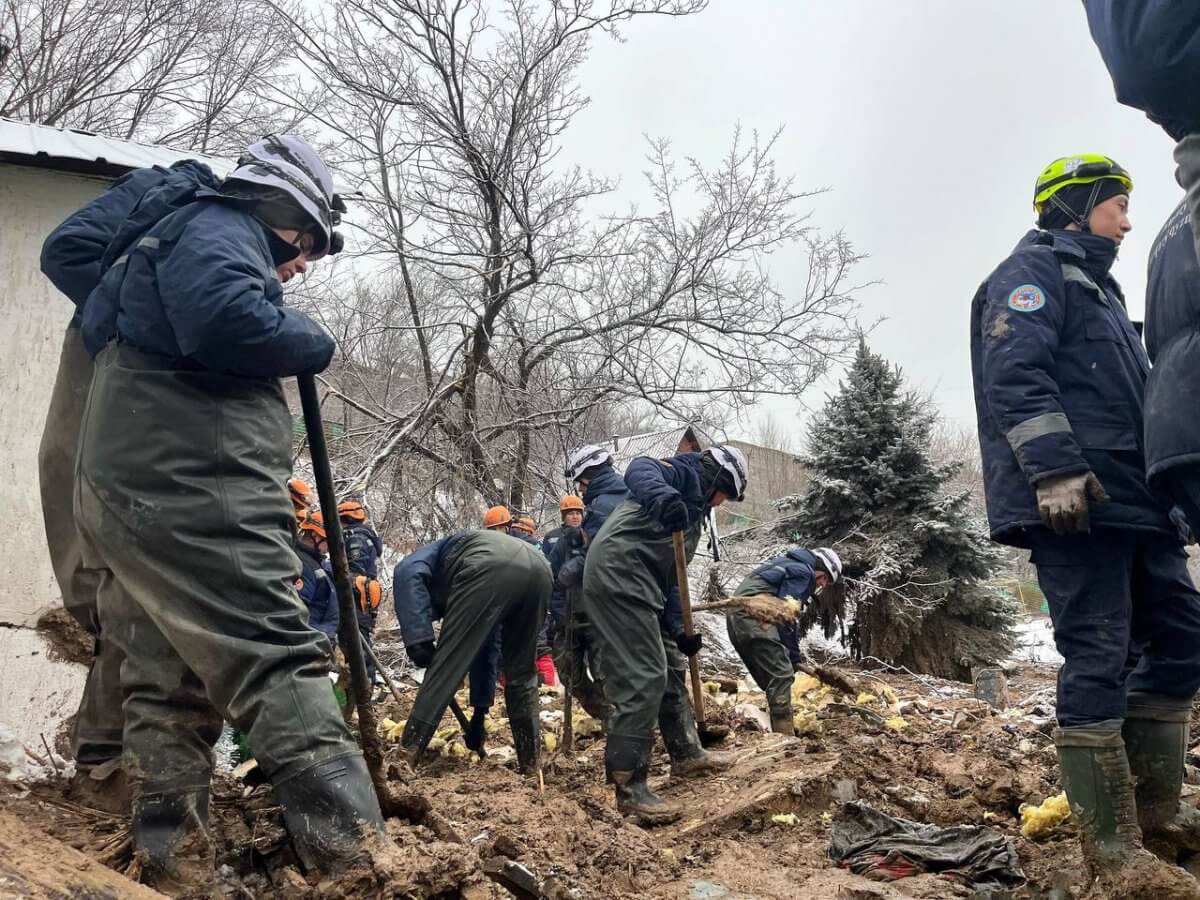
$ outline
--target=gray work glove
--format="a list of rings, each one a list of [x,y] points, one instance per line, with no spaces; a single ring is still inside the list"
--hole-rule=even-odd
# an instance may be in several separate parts
[[[1106,502],[1110,499],[1100,482],[1093,473],[1089,472],[1043,480],[1035,486],[1040,516],[1043,522],[1058,535],[1090,532],[1089,511],[1089,501],[1099,504]]]

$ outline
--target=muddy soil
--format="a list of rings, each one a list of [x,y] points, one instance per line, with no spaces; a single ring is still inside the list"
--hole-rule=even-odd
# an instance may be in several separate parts
[[[86,665],[90,665],[94,649],[94,638],[63,608],[59,607],[50,610],[41,616],[37,623],[36,630],[48,646],[47,656],[52,660]]]
[[[647,830],[619,818],[604,779],[602,738],[582,736],[571,754],[555,749],[544,753],[544,786],[516,774],[501,703],[495,710],[487,762],[464,754],[449,715],[439,749],[413,775],[390,742],[389,771],[402,789],[422,792],[462,839],[458,844],[399,819],[388,822],[392,850],[382,868],[324,883],[300,874],[267,786],[247,787],[225,775],[214,783],[213,834],[227,896],[260,898],[388,896],[494,898],[510,896],[484,873],[508,861],[522,867],[548,898],[877,898],[970,896],[946,881],[929,875],[881,885],[833,867],[827,857],[829,822],[839,804],[856,798],[893,815],[934,824],[987,824],[1014,841],[1028,882],[1014,898],[1044,898],[1051,887],[1068,888],[1075,897],[1085,896],[1081,862],[1071,821],[1035,843],[1020,836],[1018,807],[1059,792],[1050,728],[1054,671],[1030,666],[1009,682],[1014,709],[999,714],[968,695],[966,686],[890,674],[856,672],[876,697],[833,697],[806,722],[806,734],[796,739],[761,733],[735,707],[746,702],[764,707],[762,694],[747,690],[707,695],[711,717],[734,728],[721,747],[738,755],[734,769],[703,781],[674,781],[661,746],[656,753],[651,786],[688,810],[680,823]],[[127,822],[66,802],[61,784],[0,787],[0,809],[119,873],[129,868]],[[543,688],[543,724],[552,745],[561,727],[560,696]],[[378,704],[379,718],[402,723],[407,710],[389,697]]]

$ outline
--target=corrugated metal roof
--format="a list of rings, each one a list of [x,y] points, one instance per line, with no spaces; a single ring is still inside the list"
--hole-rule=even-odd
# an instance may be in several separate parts
[[[90,132],[31,123],[0,117],[0,159],[13,163],[114,177],[128,170],[156,165],[168,166],[185,159],[197,159],[208,164],[219,177],[226,175],[235,166],[233,161],[168,147],[112,138]]]
[[[707,436],[693,426],[685,426],[615,438],[614,465],[618,470],[623,472],[627,464],[635,458],[645,456],[659,459],[672,457],[680,452],[680,447],[690,431],[702,447]]]

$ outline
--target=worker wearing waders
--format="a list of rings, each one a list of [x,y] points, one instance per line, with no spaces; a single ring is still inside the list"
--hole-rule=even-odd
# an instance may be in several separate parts
[[[537,766],[540,738],[535,660],[538,630],[544,617],[551,584],[550,568],[537,548],[502,532],[483,529],[456,533],[413,551],[394,568],[393,594],[399,626],[409,659],[426,673],[400,739],[410,761],[415,765],[436,731],[451,699],[482,650],[500,627],[500,659],[505,678],[506,707],[521,773],[531,773]],[[435,645],[433,622],[442,619],[441,630]],[[482,717],[477,726],[482,733]]]
[[[47,237],[41,252],[41,270],[77,307],[66,330],[39,451],[39,481],[49,555],[67,612],[94,638],[93,657],[71,733],[72,752],[78,769],[69,794],[87,805],[127,814],[130,796],[121,763],[124,720],[120,682],[121,649],[103,635],[97,601],[100,573],[85,568],[74,513],[74,485],[81,420],[94,367],[79,328],[83,309],[101,277],[157,221],[193,198],[198,187],[215,188],[219,183],[207,166],[189,159],[166,169],[155,167],[131,172],[68,218]]]
[[[1033,196],[1039,224],[982,284],[973,300],[971,326],[972,365],[988,514],[993,540],[1029,549],[1049,608],[1062,663],[1058,678],[1056,740],[1062,781],[1080,829],[1086,863],[1097,877],[1128,879],[1133,871],[1162,864],[1141,849],[1134,790],[1168,777],[1157,761],[1172,751],[1155,745],[1161,722],[1185,720],[1200,682],[1200,599],[1188,574],[1183,543],[1165,500],[1146,484],[1143,399],[1150,364],[1110,269],[1129,224],[1127,212],[1132,179],[1113,159],[1092,153],[1056,159],[1038,176]]]
[[[124,754],[135,788],[131,839],[149,880],[172,889],[185,870],[193,879],[212,869],[207,827],[212,751],[224,718],[249,736],[303,864],[328,873],[359,858],[367,834],[383,831],[379,807],[360,751],[343,722],[328,683],[327,639],[307,624],[305,609],[293,586],[301,568],[292,546],[293,510],[285,484],[291,473],[291,421],[280,378],[325,369],[335,344],[314,321],[283,305],[282,283],[341,246],[331,175],[314,150],[299,137],[273,135],[251,145],[218,190],[199,190],[195,200],[160,221],[106,272],[83,312],[83,338],[90,349],[99,348],[80,441],[76,509],[87,567],[103,570],[98,604],[105,631],[126,655],[121,677],[125,703]],[[181,849],[191,858],[185,868],[174,857]]]
[[[743,500],[748,470],[744,456],[736,448],[715,446],[701,453],[684,453],[665,461],[639,457],[628,466],[624,480],[631,494],[611,514],[589,546],[584,564],[583,605],[600,644],[605,695],[613,707],[607,732],[606,771],[615,785],[617,809],[647,824],[667,823],[681,816],[681,808],[656,796],[648,788],[647,777],[656,719],[672,762],[670,771],[677,777],[692,777],[727,768],[733,761],[730,755],[706,752],[700,743],[687,695],[685,655],[697,654],[702,642],[699,635],[687,635],[682,627],[672,534],[684,531],[687,557],[694,555],[708,511],[728,499]]]
[[[623,477],[614,469],[609,451],[597,445],[584,445],[568,454],[563,476],[580,491],[581,497],[564,498],[564,505],[569,500],[579,501],[585,512],[574,525],[570,508],[564,512],[564,533],[551,553],[551,565],[555,580],[555,589],[551,599],[550,630],[556,665],[564,680],[569,676],[572,693],[586,711],[606,727],[613,708],[605,696],[599,644],[583,607],[582,591],[585,560],[588,549],[606,519],[628,494]]]
[[[791,695],[795,666],[803,662],[799,641],[799,629],[795,623],[784,625],[760,622],[744,611],[732,611],[727,616],[727,629],[732,644],[758,686],[766,694],[773,732],[795,735]],[[842,564],[836,552],[828,548],[807,549],[796,548],[759,566],[745,578],[735,592],[735,596],[743,597],[766,594],[804,601],[841,578]]]

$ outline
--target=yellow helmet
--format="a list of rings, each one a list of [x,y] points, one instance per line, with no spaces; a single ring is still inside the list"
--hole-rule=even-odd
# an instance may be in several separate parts
[[[1075,221],[1079,216],[1079,212],[1072,210],[1063,203],[1054,199],[1058,192],[1071,185],[1097,183],[1093,196],[1099,191],[1098,183],[1107,179],[1118,180],[1130,193],[1134,187],[1129,173],[1111,158],[1100,154],[1078,154],[1057,159],[1050,163],[1037,178],[1033,202],[1040,217],[1048,205],[1057,205]],[[1082,218],[1086,220],[1091,211],[1094,200],[1084,212]]]

